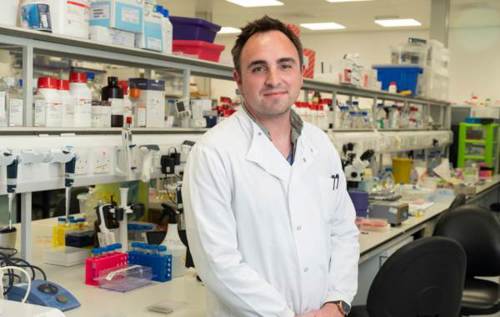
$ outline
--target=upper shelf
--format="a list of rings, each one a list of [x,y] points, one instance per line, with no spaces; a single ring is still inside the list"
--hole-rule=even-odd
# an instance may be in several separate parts
[[[24,29],[16,27],[0,26],[0,43],[23,47],[32,47],[35,53],[49,54],[53,56],[69,57],[104,63],[117,64],[132,67],[188,71],[193,75],[210,77],[219,79],[232,80],[232,66],[179,56],[171,55],[140,49],[98,43],[88,40],[71,38],[66,36]],[[377,91],[313,80],[305,79],[303,88],[317,91],[362,97],[422,104],[428,104],[442,106],[448,106],[450,102],[418,98],[410,98],[382,91]]]

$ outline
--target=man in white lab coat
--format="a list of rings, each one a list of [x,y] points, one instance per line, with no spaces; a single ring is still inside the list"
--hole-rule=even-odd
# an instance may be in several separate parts
[[[347,314],[357,288],[357,268],[359,256],[358,231],[355,225],[355,211],[346,189],[346,183],[338,154],[326,134],[315,126],[303,122],[291,107],[296,100],[303,82],[303,62],[301,41],[279,21],[266,16],[247,25],[239,36],[232,51],[235,67],[234,76],[243,97],[244,107],[205,134],[193,148],[186,167],[183,190],[188,238],[196,268],[207,287],[207,304],[208,316],[215,317],[243,316],[324,317],[339,317]]]

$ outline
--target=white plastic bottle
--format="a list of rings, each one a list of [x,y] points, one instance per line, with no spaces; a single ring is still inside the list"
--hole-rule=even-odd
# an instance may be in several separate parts
[[[8,89],[9,88],[4,78],[3,80],[0,80],[0,127],[7,127],[7,110],[6,101],[7,97]]]
[[[72,72],[70,75],[70,94],[76,99],[75,110],[75,114],[74,127],[91,127],[91,114],[92,94],[87,84],[87,78],[86,73],[78,72]]]
[[[69,91],[69,80],[60,80],[58,89],[63,107],[63,120],[62,127],[74,127],[75,117],[75,110],[76,98],[71,95]]]
[[[59,81],[58,79],[51,77],[40,77],[38,80],[38,89],[36,94],[34,97],[34,126],[39,127],[62,127],[63,109],[61,99],[58,91]]]
[[[163,16],[162,23],[163,45],[163,53],[168,54],[172,54],[173,36],[173,27],[170,21],[169,16],[169,10],[163,7],[161,7],[161,11],[160,12]]]
[[[8,127],[22,127],[24,120],[23,116],[24,112],[24,98],[22,88],[22,80],[17,81],[13,78],[10,79],[7,101]]]
[[[70,1],[64,0],[50,0],[50,12],[52,23],[52,31],[58,34],[62,34],[73,37],[77,37],[87,39],[89,38],[89,28],[90,6],[90,0],[74,0]]]

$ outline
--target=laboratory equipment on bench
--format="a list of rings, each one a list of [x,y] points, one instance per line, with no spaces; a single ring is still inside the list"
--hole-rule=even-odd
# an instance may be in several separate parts
[[[375,152],[373,150],[369,149],[363,152],[359,157],[355,151],[355,146],[353,143],[349,143],[343,146],[343,157],[344,157],[342,161],[346,178],[347,184],[347,189],[354,189],[358,188],[359,184],[364,180],[364,172],[366,168],[370,166],[371,161],[374,156]]]
[[[99,287],[105,289],[121,292],[127,292],[151,284],[151,280],[153,275],[150,267],[139,265],[129,265],[122,268],[101,271],[98,280]]]
[[[98,248],[94,248],[92,251],[92,256],[85,260],[85,281],[86,285],[99,286],[99,278],[104,271],[108,272],[111,270],[117,270],[128,266],[128,254],[123,252],[117,251],[122,248],[121,244],[117,243]]]
[[[181,147],[180,162],[182,163],[186,163],[190,152],[195,144],[195,142],[194,141],[186,140],[182,142]]]
[[[99,246],[104,247],[116,243],[116,234],[118,230],[119,225],[114,215],[114,210],[115,206],[112,204],[101,204],[96,207],[97,219],[95,225],[95,230],[97,234],[98,242]]]
[[[56,308],[62,311],[67,311],[79,307],[80,303],[73,294],[59,284],[45,280],[36,279],[31,281],[31,286],[27,301],[28,303],[38,305]],[[14,284],[7,293],[8,300],[21,301],[26,293],[28,283],[20,283],[18,284]]]
[[[65,212],[66,222],[69,222],[70,204],[71,193],[71,189],[74,183],[75,177],[75,172],[77,156],[72,146],[66,146],[61,149],[51,150],[46,160],[50,163],[57,163],[64,164],[64,176],[65,198]]]
[[[177,152],[177,148],[173,147],[168,150],[168,152],[166,155],[162,155],[160,159],[161,167],[161,172],[167,176],[173,175],[176,173],[175,168],[181,164],[181,153]]]
[[[406,203],[395,201],[394,202],[388,201],[370,201],[370,205],[369,214],[370,218],[377,218],[386,219],[391,225],[396,226],[401,225],[409,216],[409,207],[408,203]]]
[[[160,148],[157,144],[149,144],[145,145],[138,146],[142,154],[142,164],[140,180],[146,183],[150,181],[151,176],[155,169],[153,162],[155,155],[159,154]]]
[[[97,233],[98,242],[99,246],[103,247],[115,243],[119,239],[124,251],[128,250],[128,220],[127,215],[134,213],[136,214],[144,212],[144,205],[139,203],[131,204],[127,204],[128,190],[128,186],[124,185],[120,187],[120,204],[119,206],[114,202],[106,204],[101,204],[96,207],[97,217],[95,225],[95,229]]]
[[[166,216],[168,220],[167,234],[162,244],[165,245],[172,255],[172,277],[178,277],[183,275],[186,268],[185,263],[187,248],[181,239],[179,233],[178,225],[179,205],[182,210],[182,199],[179,194],[180,192],[180,186],[179,181],[177,188],[177,207],[176,209],[171,206],[166,204],[162,204],[163,210],[162,220]]]
[[[367,217],[368,215],[369,203],[369,196],[367,192],[355,190],[349,190],[348,193],[353,203],[356,213],[357,217]]]
[[[165,245],[156,245],[139,242],[134,242],[130,245],[132,249],[128,252],[128,257],[129,265],[140,265],[150,267],[152,271],[152,280],[160,282],[165,282],[172,279],[172,254],[170,254]]]
[[[131,128],[132,120],[131,116],[126,118],[125,126],[122,130],[122,146],[117,149],[117,163],[115,169],[116,173],[121,176],[125,177],[127,181],[134,179],[137,169],[135,157],[137,148],[135,144],[132,143],[132,133]]]
[[[114,209],[115,215],[117,220],[119,224],[119,232],[120,242],[122,246],[122,251],[126,252],[128,249],[128,220],[127,215],[133,213],[132,207],[128,205],[128,194],[129,188],[127,184],[123,184],[120,188],[120,206]]]
[[[2,163],[1,165],[6,166],[7,174],[7,185],[6,189],[8,196],[8,209],[9,221],[8,225],[0,229],[0,246],[7,248],[14,248],[16,243],[16,228],[12,224],[13,202],[16,194],[17,184],[17,179],[19,159],[13,152],[8,150],[4,150],[0,159]]]

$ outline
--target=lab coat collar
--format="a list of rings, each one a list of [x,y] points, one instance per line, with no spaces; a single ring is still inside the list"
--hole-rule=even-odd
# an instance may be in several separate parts
[[[288,181],[291,171],[291,167],[287,160],[278,150],[271,141],[264,133],[254,120],[252,120],[244,109],[240,109],[237,114],[240,122],[246,133],[250,138],[250,145],[245,159],[255,163],[271,175],[272,175],[283,181]]]
[[[314,158],[318,151],[303,132],[297,141],[297,147],[295,155],[295,160],[292,167],[278,150],[267,136],[263,132],[257,124],[252,120],[244,109],[240,109],[236,115],[237,115],[242,126],[245,131],[250,138],[250,146],[245,158],[257,164],[268,173],[284,181],[288,181],[292,168],[303,167],[307,167],[313,163]]]

